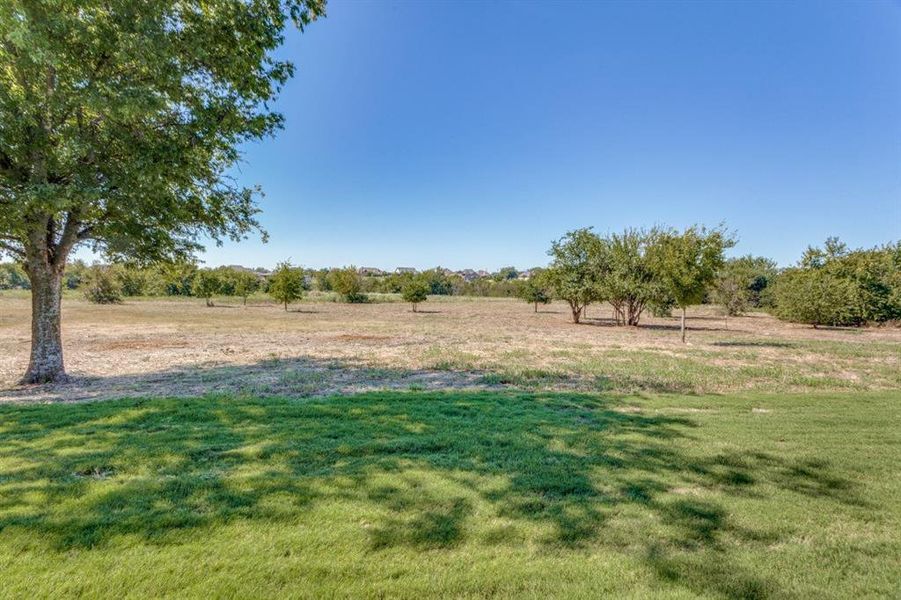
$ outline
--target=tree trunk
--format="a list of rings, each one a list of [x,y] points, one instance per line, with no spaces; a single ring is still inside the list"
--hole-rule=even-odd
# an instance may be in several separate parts
[[[61,303],[62,271],[48,265],[30,264],[26,270],[31,283],[32,307],[32,342],[29,366],[20,384],[64,383],[69,380],[64,368],[61,334]]]
[[[412,303],[412,310],[415,314],[417,311],[417,305],[416,303]]]
[[[684,344],[686,340],[686,329],[685,325],[686,315],[686,308],[682,306],[681,313],[681,328],[680,326],[681,334],[681,340]]]
[[[534,305],[534,312],[537,313],[538,311],[538,302],[535,302]]]
[[[285,313],[286,312],[288,312],[288,304],[287,300],[284,304]]]
[[[243,298],[243,305],[246,306],[247,304],[247,298],[245,295]]]
[[[576,305],[571,304],[572,317],[574,324],[579,324],[582,314],[583,307],[579,307]]]

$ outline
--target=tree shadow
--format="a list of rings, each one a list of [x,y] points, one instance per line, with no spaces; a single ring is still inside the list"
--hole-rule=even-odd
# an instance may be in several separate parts
[[[780,534],[737,526],[717,499],[730,496],[766,497],[772,488],[819,501],[822,511],[838,505],[865,506],[855,485],[822,461],[798,461],[764,452],[700,455],[687,449],[700,424],[688,417],[627,411],[622,399],[587,394],[485,392],[381,392],[342,398],[306,400],[217,397],[0,407],[0,460],[9,466],[0,475],[0,533],[23,532],[58,552],[103,547],[130,536],[155,544],[177,544],[217,526],[235,521],[289,521],[313,507],[338,502],[354,503],[374,515],[362,526],[368,553],[396,547],[438,551],[465,543],[520,544],[520,540],[505,541],[503,532],[487,532],[484,543],[472,536],[476,507],[515,528],[539,531],[531,542],[552,552],[562,548],[629,547],[633,533],[613,518],[625,511],[636,511],[662,526],[643,546],[641,557],[661,578],[678,580],[693,589],[734,597],[766,596],[769,585],[737,569],[724,538],[752,545],[772,544]],[[707,490],[703,497],[679,495],[677,488]]]

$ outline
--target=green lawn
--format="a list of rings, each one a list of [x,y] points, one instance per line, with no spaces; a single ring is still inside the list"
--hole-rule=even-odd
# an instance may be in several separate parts
[[[78,596],[309,597],[337,596],[472,597],[753,597],[901,597],[901,396],[897,392],[800,395],[616,397],[559,393],[430,393],[408,392],[312,400],[261,400],[230,397],[0,407],[0,597]]]

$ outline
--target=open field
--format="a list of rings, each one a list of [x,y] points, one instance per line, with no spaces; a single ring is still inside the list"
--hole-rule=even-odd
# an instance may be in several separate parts
[[[565,305],[533,308],[515,300],[431,299],[417,315],[398,301],[358,305],[307,301],[287,312],[264,301],[207,308],[198,300],[134,300],[118,306],[96,306],[71,297],[64,300],[64,336],[72,385],[22,388],[14,384],[27,362],[29,303],[22,293],[0,296],[0,596],[7,598],[59,597],[529,597],[794,598],[899,597],[901,583],[901,332],[897,329],[823,329],[787,325],[761,313],[724,322],[709,306],[691,311],[689,345],[680,344],[676,320],[648,318],[643,328],[613,327],[605,308],[591,307],[586,325],[571,325]]]
[[[0,407],[0,584],[3,598],[84,597],[485,597],[830,598],[899,597],[901,593],[901,407],[897,393],[774,395],[620,397],[602,393],[454,392],[389,392],[306,400],[225,396]]]
[[[63,321],[67,366],[79,382],[63,387],[12,389],[28,362],[30,306],[26,295],[8,294],[0,298],[0,400],[67,400],[137,396],[194,396],[211,392],[244,394],[306,396],[385,389],[497,388],[511,386],[540,390],[632,392],[719,393],[748,391],[901,390],[901,328],[819,330],[782,323],[764,314],[729,319],[728,326],[711,306],[690,311],[689,345],[678,342],[677,320],[647,317],[642,328],[612,327],[609,307],[591,306],[586,324],[572,325],[566,305],[555,303],[534,314],[531,306],[518,301],[499,299],[433,298],[415,315],[403,302],[354,305],[310,301],[294,305],[289,313],[261,300],[244,307],[233,303],[206,308],[201,300],[132,300],[121,305],[97,306],[78,299],[65,299]]]

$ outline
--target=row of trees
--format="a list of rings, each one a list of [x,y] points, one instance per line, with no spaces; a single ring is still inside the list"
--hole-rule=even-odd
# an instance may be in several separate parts
[[[637,326],[645,310],[649,308],[659,313],[668,312],[675,306],[682,308],[681,335],[685,341],[685,311],[689,305],[701,303],[725,263],[724,250],[734,245],[734,238],[721,228],[709,230],[703,227],[692,227],[680,232],[670,228],[630,229],[621,233],[599,236],[590,227],[572,231],[553,243],[549,253],[552,259],[551,266],[536,275],[524,295],[528,301],[538,303],[551,294],[569,303],[573,322],[579,323],[587,306],[593,303],[610,302],[618,324]]]

